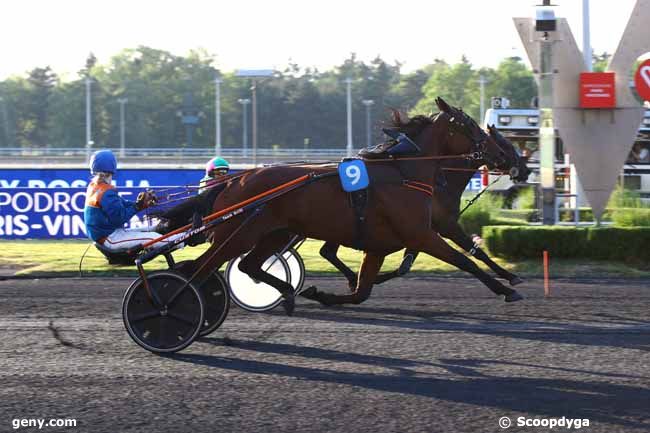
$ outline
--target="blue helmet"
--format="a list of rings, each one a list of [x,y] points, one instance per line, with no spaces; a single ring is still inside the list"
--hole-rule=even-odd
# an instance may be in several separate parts
[[[117,162],[115,156],[111,150],[101,150],[93,153],[90,163],[90,170],[93,175],[99,172],[106,172],[110,173],[115,174],[117,166]]]

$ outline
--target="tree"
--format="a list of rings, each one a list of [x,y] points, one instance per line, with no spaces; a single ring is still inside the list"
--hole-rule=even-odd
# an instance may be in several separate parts
[[[608,65],[612,55],[606,52],[604,52],[600,54],[592,53],[593,63],[593,72],[604,72]]]
[[[56,74],[48,66],[44,68],[36,68],[29,72],[27,81],[28,85],[27,87],[28,97],[26,109],[21,118],[19,125],[19,136],[24,145],[40,147],[45,147],[48,143],[48,108],[52,91],[58,81]]]
[[[424,95],[413,109],[413,113],[428,114],[437,109],[434,101],[436,97],[441,96],[451,104],[462,108],[472,116],[477,118],[479,105],[478,91],[477,73],[472,67],[467,58],[463,56],[460,63],[451,66],[447,65],[441,65],[435,69],[433,73],[423,88]]]
[[[532,98],[537,95],[537,89],[532,72],[526,66],[520,57],[510,57],[503,60],[498,66],[493,75],[489,77],[490,82],[488,87],[490,96],[502,96],[509,99],[512,107],[529,107],[531,103]]]

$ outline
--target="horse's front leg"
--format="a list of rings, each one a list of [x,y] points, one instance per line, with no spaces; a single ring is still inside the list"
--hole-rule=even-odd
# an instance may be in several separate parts
[[[376,277],[384,261],[385,255],[369,253],[365,252],[360,268],[355,289],[351,294],[341,295],[318,291],[316,287],[312,286],[301,293],[302,296],[319,302],[325,305],[356,304],[360,304],[370,297],[373,285]]]
[[[505,286],[482,270],[471,260],[450,246],[434,231],[429,231],[428,235],[423,233],[409,242],[409,248],[415,249],[426,253],[473,275],[486,285],[492,291],[498,295],[505,295],[505,302],[514,302],[524,298],[516,291]]]
[[[449,224],[441,234],[442,236],[451,240],[470,254],[477,259],[482,261],[500,277],[508,281],[512,287],[523,282],[521,278],[509,272],[498,265],[465,233],[460,225],[455,221]]]

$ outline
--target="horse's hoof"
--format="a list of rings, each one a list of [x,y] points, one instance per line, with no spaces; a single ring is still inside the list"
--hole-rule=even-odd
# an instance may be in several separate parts
[[[283,296],[283,302],[282,304],[284,309],[287,316],[292,316],[295,306],[295,300],[294,295],[293,293],[289,293],[284,295]]]
[[[517,276],[514,276],[509,282],[509,283],[511,286],[515,286],[520,284],[523,283],[523,279]]]
[[[319,302],[322,306],[330,306],[334,304],[329,301],[329,294],[323,293],[324,292],[319,292],[315,286],[311,286],[301,292],[300,291],[300,295],[308,299]]]
[[[505,296],[505,297],[504,301],[507,303],[519,301],[524,299],[522,295],[520,295],[517,291],[513,291],[513,292]]]
[[[318,301],[317,296],[318,296],[318,292],[316,287],[315,286],[311,286],[299,292],[299,295],[311,300]]]

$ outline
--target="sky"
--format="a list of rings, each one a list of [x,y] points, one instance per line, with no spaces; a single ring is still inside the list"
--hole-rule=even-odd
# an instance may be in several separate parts
[[[464,53],[476,67],[495,67],[503,58],[515,55],[527,58],[512,21],[515,16],[534,16],[535,5],[542,0],[319,0],[196,0],[192,1],[148,0],[10,0],[0,5],[0,80],[12,75],[24,75],[30,68],[50,66],[61,76],[72,76],[83,67],[88,54],[93,51],[101,65],[123,49],[143,45],[184,55],[191,49],[202,48],[217,56],[215,66],[223,71],[245,68],[257,69],[282,68],[292,61],[303,67],[311,66],[324,70],[340,64],[354,52],[360,60],[368,61],[379,55],[387,62],[400,61],[404,71],[411,71],[430,63],[437,57],[455,64]],[[591,41],[594,52],[614,52],[636,0],[591,0]],[[567,18],[580,48],[582,44],[582,0],[554,0],[556,16]]]

